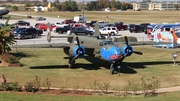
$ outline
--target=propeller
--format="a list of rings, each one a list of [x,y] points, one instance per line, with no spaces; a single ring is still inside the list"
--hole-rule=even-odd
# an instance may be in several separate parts
[[[143,55],[143,53],[142,52],[134,51],[132,52],[139,55]]]
[[[78,36],[76,34],[76,39],[78,47],[80,47],[80,44]]]
[[[76,34],[76,39],[78,47],[79,47],[77,51],[78,52],[77,55],[72,58],[71,58],[69,62],[70,66],[73,64],[74,64],[76,58],[77,59],[80,54],[81,54],[82,48],[81,50],[79,39],[77,35]]]
[[[51,35],[50,26],[50,22],[48,22],[47,25],[47,41],[50,42],[51,42]]]
[[[131,48],[128,42],[128,40],[127,36],[125,36],[125,40],[127,47],[127,54],[126,54],[123,56],[127,56],[129,52],[129,51]],[[134,51],[132,52],[139,55],[143,55],[143,53],[138,51]]]

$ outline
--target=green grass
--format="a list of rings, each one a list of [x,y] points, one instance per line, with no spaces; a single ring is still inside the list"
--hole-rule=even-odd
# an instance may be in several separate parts
[[[51,87],[55,87],[60,88],[64,86],[72,88],[75,86],[79,86],[79,88],[93,89],[92,86],[94,81],[99,81],[97,83],[110,82],[110,89],[119,88],[123,89],[127,85],[128,81],[135,82],[139,82],[142,77],[148,78],[153,76],[158,78],[161,82],[160,87],[167,87],[176,86],[180,85],[180,73],[179,66],[172,66],[173,64],[171,54],[174,52],[178,51],[178,49],[168,49],[154,48],[147,46],[142,46],[138,47],[135,47],[135,50],[144,52],[143,56],[133,54],[131,57],[127,57],[123,62],[121,70],[120,77],[116,74],[112,75],[109,74],[109,66],[110,64],[98,59],[90,57],[85,59],[78,59],[76,63],[77,63],[76,67],[70,70],[67,65],[68,60],[62,58],[67,56],[64,54],[62,49],[31,49],[33,48],[27,49],[13,49],[12,53],[18,51],[18,54],[22,56],[20,61],[23,67],[0,67],[0,74],[4,74],[7,78],[7,82],[17,82],[21,85],[25,85],[26,83],[34,80],[36,75],[41,78],[42,82],[47,76],[51,82]],[[42,101],[40,100],[49,101],[58,101],[58,99],[62,99],[62,101],[71,101],[72,99],[75,101],[83,101],[85,100],[90,101],[94,100],[103,101],[109,100],[114,101],[120,99],[112,95],[111,97],[99,96],[84,96],[86,97],[74,96],[70,97],[66,96],[45,95],[31,94],[26,94],[22,96],[22,94],[10,93],[0,93],[0,101],[8,101],[12,101],[12,99],[18,99],[24,101],[30,101],[35,100]],[[178,99],[179,91],[174,93],[168,93],[162,96],[146,98],[144,98],[141,96],[137,96],[134,98],[129,97],[125,98],[125,97],[120,98],[121,100],[126,101],[130,100],[130,99],[135,101],[139,100],[143,101],[145,99],[148,101],[160,100],[173,101]],[[179,64],[179,58],[177,58]],[[92,60],[90,62],[86,60]],[[7,98],[7,100],[2,99]]]
[[[105,19],[107,15],[109,19],[112,19],[108,22],[122,21],[126,24],[134,23],[137,24],[146,22],[161,23],[165,22],[172,23],[179,22],[180,12],[178,11],[131,11],[113,12],[105,12],[89,11],[85,11],[84,14],[87,18],[88,21],[94,20],[105,21]],[[39,13],[35,12],[14,12],[17,13],[29,15],[43,16],[52,17],[56,17],[60,16],[60,18],[69,19],[74,17],[75,16],[82,15],[82,12],[67,12],[69,11],[63,12],[54,11],[50,12]]]
[[[94,95],[88,96],[80,96],[76,95],[72,96],[72,95],[67,96],[63,95],[45,95],[37,94],[27,93],[23,94],[21,93],[5,92],[1,92],[0,96],[0,100],[3,101],[119,101],[117,100],[126,101],[146,101],[144,100],[149,101],[178,101],[180,97],[179,98],[179,94],[180,92],[167,93],[159,95],[155,97],[145,97],[145,98],[142,96],[136,96],[133,98],[130,96],[125,97],[121,96],[120,97],[110,96],[92,96]]]
[[[136,50],[144,52],[144,56],[141,56],[134,54],[130,57],[127,57],[124,61],[122,65],[120,77],[119,78],[117,74],[110,76],[109,69],[110,64],[97,58],[89,57],[81,58],[76,61],[76,67],[72,69],[68,69],[68,59],[63,59],[63,57],[68,57],[64,53],[62,49],[18,49],[17,52],[25,51],[21,55],[23,56],[20,61],[23,66],[21,67],[0,67],[0,73],[6,76],[8,82],[14,82],[16,81],[23,85],[30,81],[32,81],[35,77],[35,75],[39,76],[42,80],[49,76],[53,87],[60,87],[67,81],[67,86],[72,88],[76,84],[81,87],[90,88],[90,84],[91,86],[94,81],[104,82],[106,81],[111,82],[110,87],[112,89],[117,86],[122,88],[127,85],[127,81],[140,82],[141,77],[150,77],[154,76],[159,78],[161,81],[161,87],[166,87],[180,85],[180,73],[179,66],[173,66],[172,56],[171,58],[171,53],[177,51],[177,49],[165,49],[165,50],[157,48],[148,48],[144,46],[140,47],[135,47],[135,51]]]

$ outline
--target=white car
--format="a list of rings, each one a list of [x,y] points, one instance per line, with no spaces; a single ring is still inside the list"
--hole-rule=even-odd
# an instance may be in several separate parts
[[[69,25],[67,24],[62,24],[61,22],[57,22],[54,24],[58,27],[63,27]]]
[[[115,27],[105,27],[99,30],[101,34],[106,34],[110,33],[112,35],[117,35],[118,33],[118,29]]]

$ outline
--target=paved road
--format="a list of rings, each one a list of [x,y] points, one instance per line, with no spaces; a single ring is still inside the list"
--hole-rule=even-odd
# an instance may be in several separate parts
[[[47,40],[47,33],[46,31],[42,34],[43,35],[33,39],[31,39],[17,40],[17,44],[20,45],[31,44],[35,44],[48,43]],[[117,37],[121,37],[121,35],[123,36],[127,35],[125,36],[133,36],[137,37],[139,41],[150,41],[144,33],[131,33],[127,30],[123,31],[119,31],[119,36]],[[45,23],[49,22],[51,23],[60,22],[64,20],[65,19],[57,18],[46,17],[46,20],[44,21],[37,21],[34,19],[28,19],[24,20],[30,22],[31,26],[34,26],[35,24],[40,22]],[[59,39],[52,39],[52,43],[67,43],[67,42],[66,38],[63,38]],[[52,36],[65,36],[68,34],[59,34],[52,32]],[[25,15],[13,13],[10,12],[9,14],[13,15],[26,16],[28,15]],[[14,23],[18,21],[19,20],[10,20],[9,23]],[[0,22],[4,23],[5,21],[6,20],[2,21],[4,20],[0,20]],[[36,17],[38,16],[34,16],[32,17]]]

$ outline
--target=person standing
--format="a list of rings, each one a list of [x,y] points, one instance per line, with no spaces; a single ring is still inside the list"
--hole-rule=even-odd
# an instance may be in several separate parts
[[[0,76],[2,77],[2,84],[5,84],[6,83],[6,79],[4,75]]]

